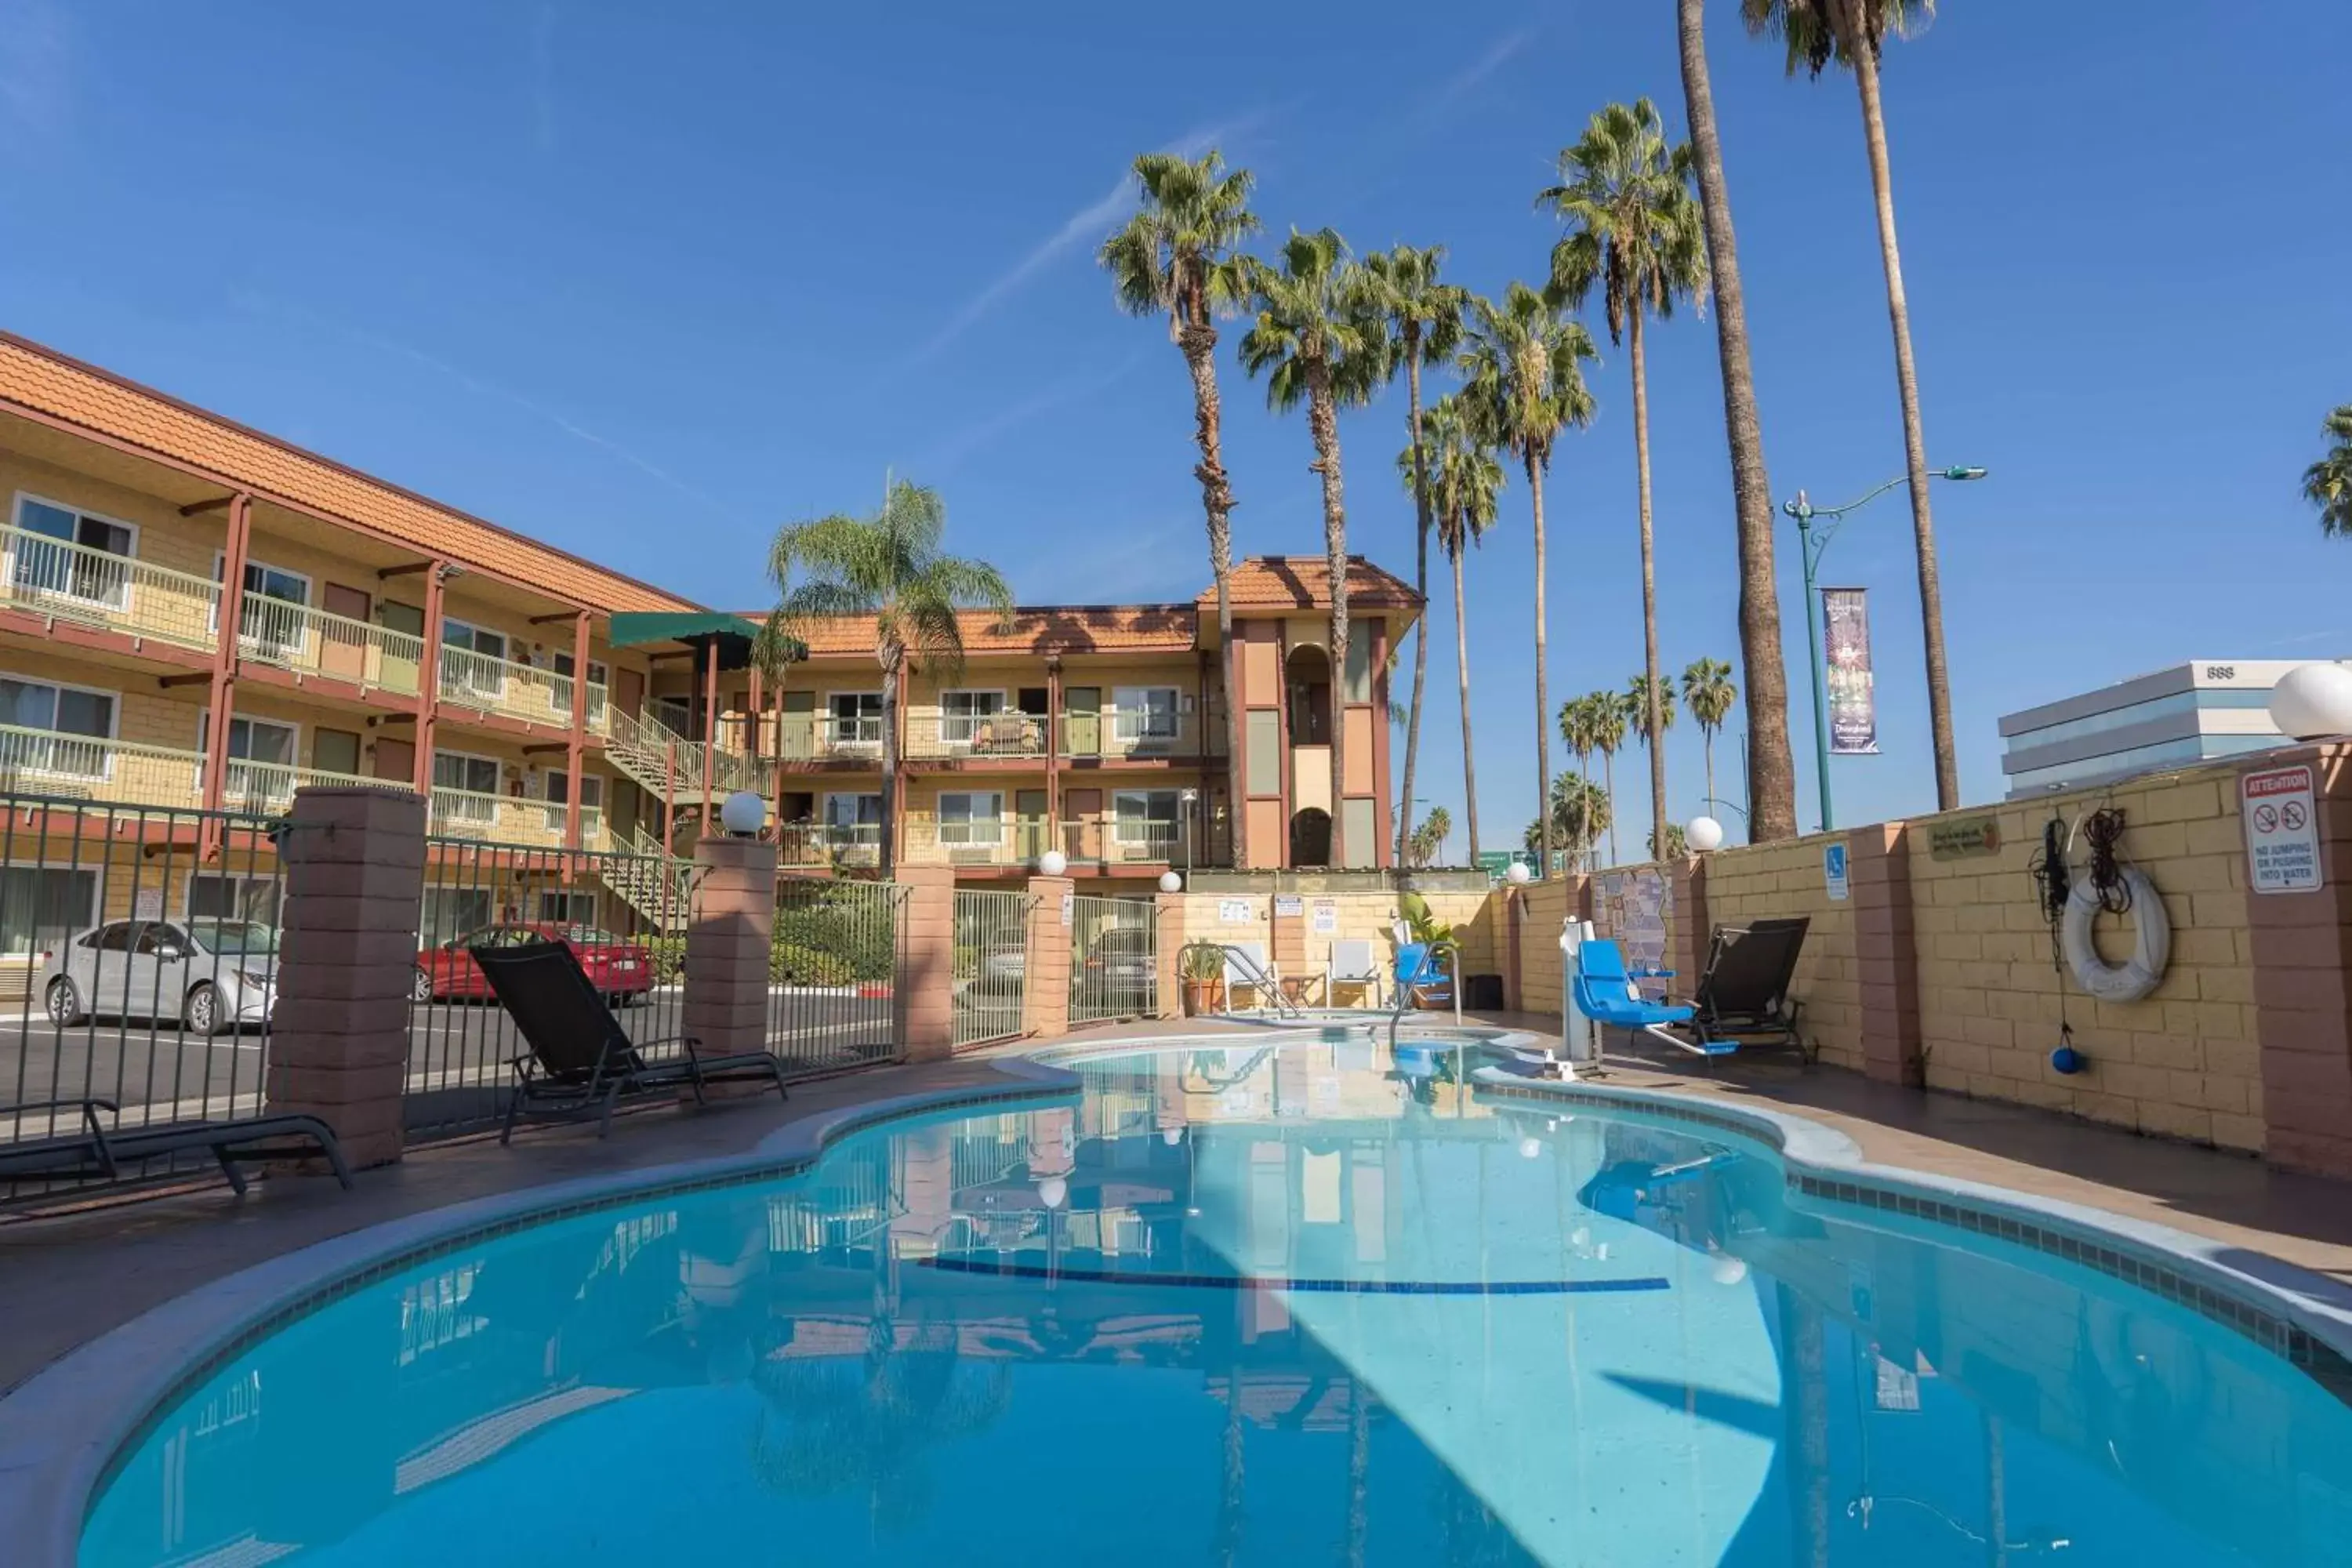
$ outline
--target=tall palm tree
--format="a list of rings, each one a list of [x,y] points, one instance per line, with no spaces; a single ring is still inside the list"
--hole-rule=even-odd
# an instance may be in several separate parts
[[[1710,805],[1717,798],[1712,768],[1712,741],[1736,704],[1738,694],[1728,663],[1703,657],[1691,662],[1681,677],[1682,701],[1702,731],[1705,753],[1706,788]]]
[[[1705,289],[1707,276],[1703,219],[1690,188],[1691,149],[1669,143],[1654,105],[1646,97],[1631,105],[1612,104],[1595,114],[1580,140],[1559,154],[1559,183],[1539,193],[1537,205],[1553,210],[1569,227],[1552,250],[1550,290],[1580,309],[1600,284],[1611,340],[1629,345],[1637,489],[1647,689],[1672,695],[1659,670],[1644,324],[1649,315],[1666,318],[1675,304]],[[1649,747],[1654,838],[1666,824],[1664,747]],[[1654,711],[1640,721],[1652,732],[1664,721]]]
[[[1609,809],[1610,854],[1612,866],[1620,861],[1613,807],[1613,756],[1625,742],[1629,714],[1626,703],[1617,693],[1602,690],[1589,694],[1591,718],[1591,734],[1594,751],[1601,756],[1604,767],[1604,792]]]
[[[1139,156],[1133,166],[1141,207],[1101,246],[1098,260],[1113,276],[1118,301],[1133,315],[1167,317],[1171,339],[1180,349],[1192,380],[1200,460],[1194,468],[1202,492],[1225,677],[1229,817],[1234,864],[1246,866],[1245,810],[1237,770],[1243,765],[1243,718],[1230,594],[1232,493],[1221,456],[1221,405],[1215,374],[1216,317],[1239,310],[1248,295],[1237,247],[1261,226],[1248,205],[1254,181],[1248,170],[1225,170],[1221,154],[1213,150],[1194,160],[1157,153]]]
[[[2332,442],[2326,453],[2305,470],[2303,484],[2304,496],[2320,511],[2322,531],[2332,537],[2352,536],[2352,403],[2336,407],[2325,421],[2323,432]]]
[[[1419,249],[1402,244],[1388,251],[1371,253],[1362,259],[1373,305],[1386,319],[1388,333],[1394,349],[1390,374],[1402,367],[1408,380],[1410,449],[1413,462],[1409,487],[1416,506],[1416,591],[1423,605],[1418,630],[1401,786],[1403,807],[1398,813],[1398,864],[1403,865],[1411,804],[1413,799],[1428,651],[1427,559],[1433,516],[1421,385],[1423,365],[1450,363],[1458,348],[1468,290],[1438,279],[1445,250],[1442,246]]]
[[[1663,749],[1664,733],[1672,728],[1676,714],[1672,683],[1644,673],[1634,676],[1618,698],[1628,731],[1642,741],[1650,758],[1654,788],[1661,774],[1655,760]],[[1654,845],[1671,824],[1654,796],[1654,821],[1648,841]]]
[[[1427,483],[1440,544],[1450,561],[1453,580],[1459,704],[1463,731],[1465,817],[1471,864],[1476,864],[1479,844],[1468,666],[1464,561],[1467,549],[1478,542],[1495,520],[1497,496],[1504,481],[1503,469],[1489,448],[1478,443],[1457,395],[1441,398],[1425,413],[1423,426]],[[1409,489],[1419,490],[1422,483],[1412,468],[1413,454],[1409,450],[1398,454],[1399,473]]]
[[[898,710],[909,658],[954,677],[964,658],[959,610],[991,609],[1008,626],[1014,607],[1006,581],[992,565],[942,553],[946,508],[937,491],[902,479],[890,486],[880,511],[868,518],[835,514],[782,527],[769,549],[768,572],[780,595],[756,638],[753,655],[764,672],[776,676],[820,621],[839,616],[873,617],[876,656],[882,671],[880,868],[886,879],[895,866],[898,767]]]
[[[1889,32],[1905,37],[1933,16],[1934,0],[1742,0],[1742,12],[1751,33],[1777,35],[1785,42],[1788,74],[1804,69],[1816,79],[1833,60],[1852,68],[1858,89],[1894,342],[1921,604],[1926,667],[1939,810],[1956,810],[1960,803],[1941,608],[1939,577],[1929,500],[1930,485],[1905,289],[1901,268],[1879,80],[1880,58]]]
[[[1330,593],[1328,650],[1331,667],[1330,865],[1347,865],[1344,821],[1345,685],[1349,632],[1344,491],[1337,417],[1339,407],[1366,402],[1381,379],[1390,352],[1384,322],[1372,308],[1370,289],[1340,235],[1328,227],[1309,233],[1293,229],[1273,267],[1253,259],[1245,268],[1257,314],[1239,346],[1245,372],[1268,376],[1268,406],[1285,413],[1304,404],[1316,455],[1310,468],[1320,478]],[[1370,846],[1359,847],[1370,864]]]
[[[1773,510],[1762,445],[1735,231],[1711,90],[1704,33],[1706,0],[1675,0],[1681,78],[1706,237],[1735,508],[1739,572],[1738,627],[1749,724],[1748,809],[1752,839],[1761,842],[1794,837],[1797,831],[1794,781],[1774,557]]]
[[[1598,748],[1597,731],[1600,716],[1594,694],[1588,694],[1564,701],[1559,715],[1559,727],[1563,741],[1577,761],[1579,775],[1589,777],[1589,759]]]
[[[1613,831],[1610,804],[1605,793],[1580,775],[1564,773],[1554,781],[1549,816],[1553,840],[1564,846],[1573,869],[1581,869],[1591,848],[1604,830]],[[1544,825],[1530,824],[1526,836],[1526,848],[1537,853]]]
[[[1538,728],[1538,801],[1549,799],[1550,788],[1549,737],[1552,721],[1547,682],[1546,551],[1543,482],[1560,430],[1589,426],[1596,407],[1582,377],[1582,363],[1597,357],[1589,331],[1540,292],[1515,280],[1499,306],[1484,299],[1473,302],[1471,341],[1459,362],[1467,380],[1465,395],[1484,440],[1514,452],[1520,459],[1529,485],[1534,542],[1535,685]],[[1549,876],[1550,862],[1548,844],[1539,875]],[[1549,816],[1543,816],[1544,831],[1549,833]]]

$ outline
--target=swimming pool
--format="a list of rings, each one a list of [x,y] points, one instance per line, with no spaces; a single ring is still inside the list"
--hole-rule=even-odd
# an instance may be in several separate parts
[[[1805,1175],[1717,1111],[1632,1109],[1475,1079],[1476,1053],[1354,1037],[1257,1039],[1071,1059],[1077,1093],[904,1119],[847,1135],[804,1173],[634,1199],[472,1241],[340,1293],[231,1357],[147,1424],[89,1513],[82,1563],[1956,1563],[2303,1564],[2352,1559],[2352,1411],[2246,1308],[2190,1301],[2135,1252],[2085,1250],[2074,1234]]]

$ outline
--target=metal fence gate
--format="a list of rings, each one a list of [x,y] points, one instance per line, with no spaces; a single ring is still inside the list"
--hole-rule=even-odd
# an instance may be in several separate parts
[[[1158,1014],[1157,910],[1153,900],[1080,896],[1074,899],[1070,984],[1070,1020],[1073,1024],[1124,1017],[1151,1017]]]
[[[898,987],[906,949],[908,889],[898,883],[784,876],[778,880],[768,995],[768,1047],[795,1077],[896,1059],[901,1051]]]
[[[1026,924],[1033,896],[1024,891],[957,890],[953,894],[952,1044],[959,1048],[1016,1037],[1024,1030],[1026,971]]]
[[[269,816],[114,805],[0,792],[0,1145],[81,1133],[90,1115],[106,1130],[253,1116],[261,1110],[267,1073],[283,879]],[[208,1153],[127,1166],[122,1176],[134,1180],[218,1168]],[[31,1177],[0,1183],[0,1202],[36,1200],[84,1182]]]
[[[404,1123],[411,1142],[459,1135],[493,1126],[504,1116],[514,1077],[510,1062],[528,1049],[469,954],[475,946],[559,940],[572,947],[588,974],[614,1006],[625,1030],[649,1061],[676,1057],[684,1029],[683,967],[687,931],[697,896],[696,867],[674,857],[525,848],[432,836],[427,838],[416,965],[412,979],[408,1068],[404,1089]]]

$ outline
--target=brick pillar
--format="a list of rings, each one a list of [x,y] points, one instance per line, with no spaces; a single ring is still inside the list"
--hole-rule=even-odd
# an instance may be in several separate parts
[[[2352,1176],[2352,985],[2347,985],[2347,968],[2352,968],[2352,747],[2326,746],[2263,759],[2265,767],[2309,761],[2318,805],[2324,887],[2314,891],[2244,895],[2252,958],[2255,1025],[2259,1047],[2265,1158],[2277,1166],[2339,1177]]]
[[[1864,1073],[1874,1080],[1916,1088],[1925,1084],[1907,826],[1901,821],[1847,830]]]
[[[894,987],[898,1038],[909,1062],[950,1058],[953,1050],[954,877],[952,868],[901,866],[895,872],[897,883],[908,889],[904,909],[903,960]]]
[[[1525,919],[1524,896],[1515,888],[1505,882],[1497,894],[1504,903],[1501,937],[1503,948],[1501,967],[1504,985],[1504,1007],[1508,1012],[1525,1012],[1522,973],[1522,931]]]
[[[1269,955],[1278,984],[1290,984],[1298,994],[1306,994],[1299,985],[1307,979],[1307,918],[1304,895],[1288,895],[1296,898],[1298,912],[1289,915],[1276,913],[1285,894],[1269,899]],[[1273,998],[1260,999],[1260,1006],[1273,1007]]]
[[[1026,921],[1026,949],[1024,990],[1024,1026],[1026,1033],[1036,1038],[1052,1038],[1068,1031],[1074,932],[1070,910],[1076,885],[1070,878],[1034,876],[1027,885],[1032,902]]]
[[[771,957],[776,896],[778,847],[772,842],[709,834],[698,839],[694,856],[698,874],[688,918],[684,972],[683,1027],[708,1057],[743,1054],[768,1049]]]
[[[403,1147],[402,1101],[410,1042],[409,999],[423,889],[425,812],[422,795],[369,788],[298,790],[280,851],[286,872],[280,955],[265,1093],[269,1112],[314,1114],[332,1128],[353,1168],[399,1161]]]
[[[1712,930],[1706,897],[1707,859],[1702,856],[1666,862],[1661,868],[1669,883],[1670,910],[1667,949],[1663,966],[1677,972],[1667,989],[1672,996],[1687,996],[1693,992],[1705,967]]]
[[[1182,981],[1180,964],[1181,951],[1189,939],[1186,920],[1186,895],[1160,893],[1155,897],[1156,927],[1157,1016],[1169,1019],[1182,1016]]]

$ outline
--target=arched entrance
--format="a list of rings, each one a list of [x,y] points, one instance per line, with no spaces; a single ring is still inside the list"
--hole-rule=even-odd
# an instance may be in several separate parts
[[[1327,651],[1317,645],[1304,644],[1290,649],[1285,668],[1288,711],[1289,741],[1293,746],[1330,744],[1331,733],[1331,664]]]
[[[1291,820],[1289,865],[1294,868],[1327,867],[1330,864],[1331,819],[1328,813],[1318,807],[1306,807],[1295,813]]]

